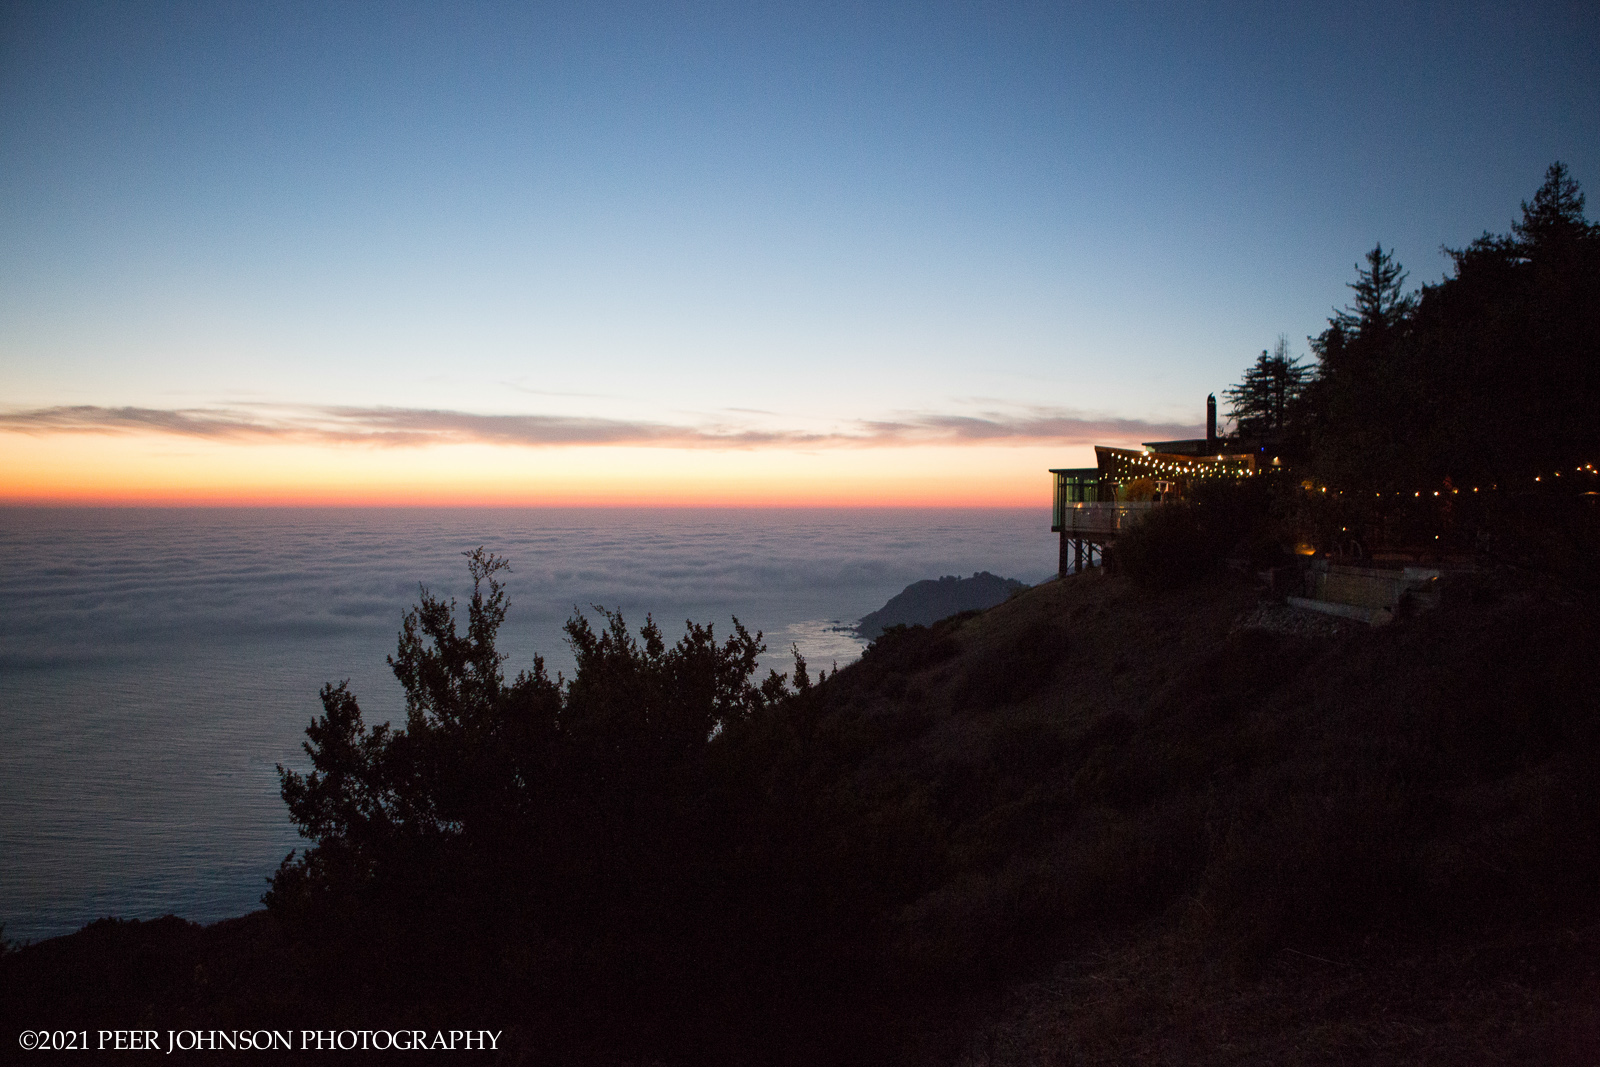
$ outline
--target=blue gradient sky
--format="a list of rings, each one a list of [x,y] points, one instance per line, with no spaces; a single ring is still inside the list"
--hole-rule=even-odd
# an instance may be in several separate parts
[[[1199,422],[1205,393],[1222,389],[1281,332],[1303,353],[1374,241],[1394,247],[1415,285],[1443,274],[1441,249],[1507,226],[1558,158],[1593,195],[1600,180],[1600,15],[1593,4],[1384,5],[586,4],[5,4],[0,34],[0,406],[13,415],[68,406],[218,412],[300,436],[330,409],[412,409],[668,427],[787,449],[892,423],[922,443],[1027,442],[1072,462],[1117,419],[1148,421],[1152,437]],[[83,434],[56,421],[0,434]],[[690,465],[715,450],[670,439]]]

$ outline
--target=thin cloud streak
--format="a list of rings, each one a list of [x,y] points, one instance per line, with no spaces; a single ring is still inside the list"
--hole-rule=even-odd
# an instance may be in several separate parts
[[[521,447],[614,446],[735,449],[997,444],[1077,444],[1181,438],[1199,433],[1200,426],[1100,416],[1067,410],[1036,408],[1017,413],[990,412],[978,416],[914,411],[894,420],[859,420],[831,433],[754,429],[714,425],[685,426],[639,420],[537,415],[491,415],[437,409],[337,407],[282,408],[270,415],[225,408],[166,409],[80,405],[0,412],[0,431],[40,435],[66,433],[136,434],[151,433],[245,443],[283,442],[308,444],[407,447],[452,444],[486,444]]]
[[[76,405],[0,413],[0,431],[36,434],[65,433],[124,433],[153,432],[204,438],[270,438],[280,436],[280,429],[269,422],[223,409],[162,409]]]

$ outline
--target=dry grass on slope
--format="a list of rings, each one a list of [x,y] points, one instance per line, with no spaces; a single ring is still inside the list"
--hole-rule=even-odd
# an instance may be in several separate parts
[[[1600,1061],[1600,925],[1530,937],[1484,938],[1438,950],[1391,953],[1367,945],[1336,959],[1285,948],[1248,981],[1218,964],[1205,939],[1182,931],[1182,924],[1161,923],[1110,947],[1072,957],[1045,978],[1013,989],[996,1019],[977,1029],[958,1061],[959,1067],[1078,1067],[1200,1064],[1275,1067],[1310,1065],[1468,1065],[1541,1064],[1550,1067],[1586,1067]]]
[[[828,699],[884,727],[857,770],[862,781],[912,781],[944,845],[944,874],[897,916],[901,949],[915,970],[975,989],[1008,984],[1061,960],[1051,979],[1029,983],[968,1051],[966,1063],[1427,1063],[1568,1062],[1592,1040],[1600,860],[1600,715],[1590,672],[1600,633],[1595,604],[1538,581],[1492,574],[1459,579],[1437,612],[1387,629],[1284,633],[1253,624],[1270,615],[1249,585],[1220,578],[1169,592],[1148,592],[1111,576],[1089,575],[1040,587],[988,612],[907,637],[848,673]]]

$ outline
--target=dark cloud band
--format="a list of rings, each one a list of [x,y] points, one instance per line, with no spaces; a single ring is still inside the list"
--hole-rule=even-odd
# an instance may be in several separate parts
[[[909,413],[895,420],[857,421],[829,434],[713,425],[687,426],[635,420],[537,415],[491,415],[445,410],[405,408],[312,407],[273,409],[269,412],[220,408],[163,409],[78,405],[0,412],[0,433],[155,433],[240,442],[291,441],[309,443],[412,447],[440,444],[480,443],[524,447],[609,446],[736,449],[802,447],[884,447],[937,444],[1022,443],[1072,444],[1178,438],[1199,433],[1199,426],[1102,417],[1050,408],[978,415]]]

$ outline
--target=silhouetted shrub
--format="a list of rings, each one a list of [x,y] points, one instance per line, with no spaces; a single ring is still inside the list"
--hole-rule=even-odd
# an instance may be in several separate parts
[[[1180,502],[1157,506],[1139,523],[1119,536],[1111,551],[1114,567],[1142,586],[1158,589],[1178,587],[1198,577],[1220,563],[1225,552],[1203,528],[1194,504]]]
[[[406,618],[392,668],[407,692],[405,724],[368,726],[346,685],[323,689],[324,714],[308,728],[309,774],[280,770],[284,801],[312,847],[281,865],[265,903],[304,946],[303,965],[314,989],[360,1017],[376,1018],[420,1003],[467,1019],[498,1011],[526,1015],[548,1031],[556,1059],[582,1058],[565,1041],[603,1039],[615,1049],[681,1048],[714,1032],[700,1021],[736,975],[756,966],[763,941],[728,920],[724,886],[743,871],[726,828],[736,815],[711,799],[736,802],[737,794],[714,788],[712,751],[724,736],[791,696],[780,675],[752,683],[762,642],[739,626],[720,644],[709,627],[692,624],[673,646],[649,620],[635,638],[615,612],[597,629],[580,615],[566,625],[578,668],[566,684],[549,678],[537,657],[532,670],[507,680],[495,642],[507,603],[496,574],[505,564],[479,550],[468,561],[474,584],[464,633],[458,631],[453,605],[428,595]]]
[[[1110,550],[1113,566],[1148,588],[1175,588],[1219,567],[1228,558],[1237,557],[1259,566],[1268,566],[1281,557],[1279,520],[1275,519],[1279,498],[1290,489],[1277,475],[1265,474],[1252,478],[1201,480],[1193,484],[1186,500],[1156,507],[1140,522],[1120,535]]]
[[[960,621],[977,613],[963,613],[932,628],[923,626],[898,624],[886,628],[863,652],[862,662],[870,665],[871,673],[887,674],[891,672],[914,673],[947,661],[957,654],[958,648],[948,632],[951,621]]]

